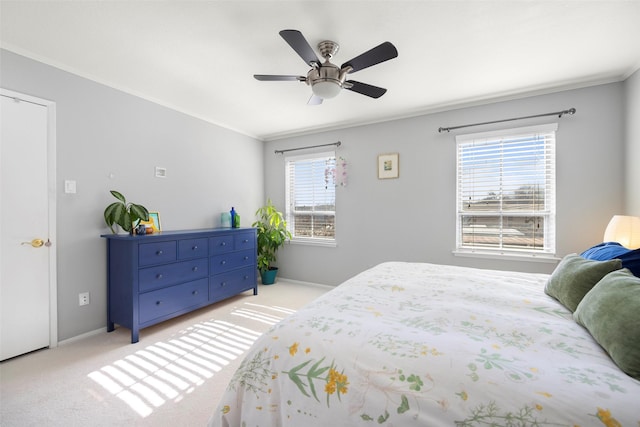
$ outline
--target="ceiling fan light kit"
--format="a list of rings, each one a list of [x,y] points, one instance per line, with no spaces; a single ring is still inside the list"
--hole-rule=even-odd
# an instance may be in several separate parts
[[[322,104],[322,100],[336,97],[344,88],[373,98],[378,98],[386,93],[386,89],[351,80],[346,80],[348,74],[394,58],[398,56],[396,48],[389,42],[385,42],[343,64],[340,68],[330,61],[339,49],[339,43],[327,40],[318,43],[318,49],[325,61],[322,63],[304,37],[298,30],[283,30],[279,33],[283,38],[311,68],[306,76],[280,75],[253,75],[259,81],[302,81],[311,87],[313,95],[307,104],[313,105]]]
[[[341,91],[342,87],[339,81],[326,79],[328,80],[319,80],[314,82],[312,86],[312,90],[313,94],[323,99],[328,99],[336,97]]]

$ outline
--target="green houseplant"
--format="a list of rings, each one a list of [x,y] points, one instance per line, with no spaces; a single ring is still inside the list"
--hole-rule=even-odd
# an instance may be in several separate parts
[[[287,239],[291,239],[291,234],[287,228],[283,215],[276,208],[269,199],[266,204],[256,211],[257,220],[251,225],[257,229],[257,260],[258,268],[261,274],[263,284],[274,284],[278,268],[272,265],[276,260],[276,254],[279,248],[284,245]]]
[[[104,218],[106,223],[114,234],[116,234],[115,224],[119,225],[124,230],[132,234],[134,228],[140,220],[149,221],[149,212],[144,206],[132,203],[128,203],[123,195],[117,191],[111,189],[111,193],[118,201],[111,204],[104,210]]]

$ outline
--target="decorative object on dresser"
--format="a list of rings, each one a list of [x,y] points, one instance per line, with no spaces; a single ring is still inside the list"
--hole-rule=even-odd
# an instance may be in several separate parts
[[[126,198],[119,192],[111,189],[110,193],[119,200],[111,204],[104,210],[104,218],[106,223],[109,227],[113,234],[116,234],[115,224],[119,225],[124,230],[132,234],[135,227],[139,221],[149,221],[149,212],[144,206],[132,203],[127,203]]]
[[[141,220],[140,223],[144,225],[148,229],[146,233],[142,234],[150,234],[162,231],[160,220],[160,216],[159,212],[149,211],[148,221]]]
[[[281,212],[280,213],[268,198],[267,204],[257,210],[255,215],[259,218],[251,225],[257,228],[257,265],[261,275],[262,284],[274,284],[278,269],[273,264],[276,260],[276,254],[279,248],[284,245],[287,239],[291,239],[291,234],[287,228],[287,225]]]
[[[112,332],[117,324],[131,329],[131,343],[139,342],[139,330],[252,289],[257,296],[256,229],[252,228],[221,229],[170,231],[148,235],[102,235],[107,241],[107,331]]]

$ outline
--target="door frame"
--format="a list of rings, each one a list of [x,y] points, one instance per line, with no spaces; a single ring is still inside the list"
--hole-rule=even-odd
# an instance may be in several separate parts
[[[57,203],[56,191],[56,102],[17,92],[2,88],[0,88],[0,95],[43,106],[47,108],[47,162],[48,172],[47,177],[48,199],[48,212],[47,212],[49,235],[47,237],[52,244],[48,248],[49,296],[49,347],[53,348],[58,346],[58,316],[57,293],[57,249],[56,216],[56,201]]]

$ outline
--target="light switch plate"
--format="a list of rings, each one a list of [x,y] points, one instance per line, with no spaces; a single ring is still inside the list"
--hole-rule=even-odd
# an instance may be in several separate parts
[[[64,185],[65,193],[70,194],[75,194],[76,192],[76,181],[74,180],[65,180]]]
[[[166,168],[157,166],[155,168],[155,177],[162,178],[166,178],[166,172],[167,174]]]

